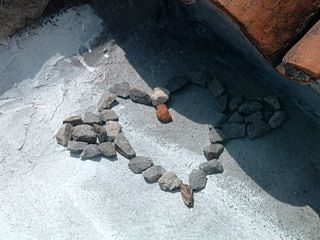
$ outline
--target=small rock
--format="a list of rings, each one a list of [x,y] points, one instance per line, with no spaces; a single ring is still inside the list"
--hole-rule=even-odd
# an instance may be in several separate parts
[[[101,119],[103,122],[112,121],[118,121],[119,119],[119,118],[115,111],[111,110],[102,110],[99,114]]]
[[[110,142],[103,142],[98,145],[98,149],[102,155],[104,155],[106,157],[115,157],[116,155],[116,150],[114,145]]]
[[[78,125],[74,127],[72,131],[72,139],[75,141],[86,142],[90,144],[95,144],[97,139],[97,135],[94,131],[93,127],[89,125]]]
[[[259,121],[263,119],[263,116],[261,112],[259,111],[254,113],[253,113],[245,117],[245,122],[248,123],[252,123],[256,121]]]
[[[123,156],[128,159],[131,159],[135,157],[136,155],[135,151],[134,150],[127,139],[126,139],[125,135],[121,132],[116,137],[114,143],[116,147],[117,152]]]
[[[254,138],[258,138],[268,134],[271,130],[270,126],[261,120],[260,121],[256,121],[249,125],[248,124],[247,131],[249,138],[253,139]]]
[[[195,170],[197,169],[193,170],[189,176],[189,183],[193,190],[200,190],[204,188],[205,188],[207,181],[206,173],[201,170]]]
[[[134,88],[130,90],[130,97],[132,101],[138,103],[146,105],[151,105],[152,102],[151,99],[150,95],[145,92],[140,90],[136,88]]]
[[[274,115],[274,111],[273,111],[271,106],[267,105],[265,106],[264,107],[262,111],[263,119],[264,122],[269,122],[270,118]]]
[[[157,108],[156,114],[159,121],[163,123],[168,123],[172,121],[172,117],[168,109],[166,104],[161,104],[156,107],[156,110]]]
[[[225,94],[221,96],[216,99],[217,107],[220,112],[225,112],[227,110],[228,102],[228,96],[229,95]]]
[[[276,111],[280,110],[280,106],[281,108],[279,100],[276,96],[272,95],[270,96],[268,96],[264,98],[264,101],[272,107],[274,111]]]
[[[189,185],[185,184],[181,184],[180,186],[180,190],[184,204],[189,208],[192,208],[194,204],[193,191],[192,187]]]
[[[92,125],[94,124],[103,125],[103,121],[101,120],[100,116],[95,114],[91,112],[86,112],[83,117],[83,124]]]
[[[273,116],[270,118],[269,122],[268,122],[271,128],[277,128],[281,126],[283,122],[285,122],[287,119],[287,114],[283,111],[279,111],[275,112]]]
[[[165,170],[162,166],[157,165],[149,168],[142,173],[144,178],[147,182],[152,183],[156,182],[166,171]]]
[[[71,116],[67,118],[63,121],[63,124],[68,123],[69,123],[73,126],[84,124],[83,123],[81,116]]]
[[[203,151],[204,155],[208,161],[214,159],[218,159],[221,154],[222,153],[224,148],[222,144],[211,144],[207,146],[203,149]]]
[[[188,76],[190,80],[191,83],[203,88],[205,88],[210,81],[211,80],[211,76],[209,72],[205,69],[201,69],[200,71],[193,71],[188,74]]]
[[[215,129],[214,128],[210,130],[208,134],[209,136],[210,141],[212,144],[219,143],[223,143],[227,141],[228,140],[224,133],[221,131],[223,130]]]
[[[80,155],[81,159],[89,159],[100,155],[100,152],[96,144],[88,144],[90,145],[86,146]]]
[[[108,92],[105,92],[101,97],[97,105],[98,109],[99,112],[105,109],[108,109],[112,107],[112,105],[116,100],[116,95],[112,93]]]
[[[213,126],[216,128],[220,128],[225,124],[228,119],[227,115],[226,115],[222,113],[220,113],[213,121]]]
[[[215,97],[216,97],[216,98],[220,96],[224,93],[225,89],[221,82],[217,80],[211,80],[208,85],[208,88],[211,94]]]
[[[182,183],[182,182],[177,176],[174,172],[166,171],[159,179],[159,184],[160,188],[164,191],[173,191],[180,188],[180,186]]]
[[[114,140],[116,137],[121,131],[121,127],[119,123],[115,121],[108,121],[106,124],[106,130],[109,142],[110,141],[114,141]]]
[[[158,105],[166,103],[169,99],[170,93],[167,89],[159,87],[155,88],[154,87],[154,92],[151,96],[152,104],[154,106],[158,106]]]
[[[181,89],[190,82],[190,78],[187,76],[181,76],[179,77],[175,77],[167,81],[165,88],[168,89],[171,94],[172,94]]]
[[[246,102],[242,104],[241,105],[238,110],[241,113],[245,115],[248,115],[261,110],[263,106],[262,105],[262,104],[256,101],[252,101],[250,102]]]
[[[104,126],[99,126],[101,125],[94,124],[93,127],[96,134],[97,132],[97,138],[98,136],[99,143],[108,142],[109,140],[106,129]]]
[[[85,142],[69,141],[68,144],[67,149],[72,153],[81,153],[88,145],[89,144]]]
[[[241,95],[237,95],[237,96],[232,97],[229,102],[229,110],[232,112],[236,111],[240,106],[243,102],[243,97]]]
[[[199,169],[206,173],[208,175],[214,174],[218,174],[223,173],[224,169],[223,170],[223,166],[220,161],[214,160],[210,160],[212,161],[209,161],[202,163],[199,165]]]
[[[223,125],[222,130],[225,135],[228,139],[232,139],[244,137],[246,136],[246,126],[245,124],[235,123],[227,123]]]
[[[228,121],[230,123],[240,123],[244,122],[244,118],[237,112],[234,112],[231,116]]]
[[[119,83],[116,83],[111,87],[107,90],[110,92],[114,94],[119,97],[124,98],[128,98],[130,94],[129,92],[130,90],[130,86],[128,82],[123,82]]]
[[[71,139],[73,128],[73,127],[70,123],[66,123],[62,125],[62,126],[57,133],[56,136],[57,143],[65,147],[67,147],[68,143]]]
[[[136,174],[140,174],[144,171],[153,166],[153,162],[150,158],[146,157],[135,157],[129,161],[128,166],[131,171]]]

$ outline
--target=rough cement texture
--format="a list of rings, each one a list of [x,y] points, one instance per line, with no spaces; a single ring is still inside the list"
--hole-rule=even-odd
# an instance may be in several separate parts
[[[56,144],[54,135],[66,117],[96,110],[96,104],[104,91],[116,82],[127,81],[133,86],[149,91],[169,78],[194,67],[195,59],[221,74],[217,69],[225,69],[224,79],[235,79],[227,83],[245,94],[262,93],[269,96],[269,89],[263,88],[250,77],[250,68],[244,60],[223,49],[223,59],[220,52],[224,45],[218,42],[212,47],[185,41],[168,34],[152,35],[146,27],[127,38],[109,40],[83,57],[78,54],[78,50],[90,45],[92,38],[100,34],[99,20],[88,6],[62,14],[54,20],[56,26],[50,23],[14,38],[10,48],[0,48],[0,145],[6,148],[0,147],[0,239],[106,239],[110,240],[163,239],[196,239],[211,240],[214,235],[216,240],[249,239],[315,239],[319,237],[320,192],[319,181],[309,167],[310,163],[319,164],[320,149],[316,146],[320,132],[319,125],[292,104],[288,97],[282,100],[290,118],[284,125],[267,136],[257,140],[239,139],[228,142],[220,158],[225,170],[223,174],[208,176],[207,188],[194,195],[195,203],[193,210],[186,208],[182,201],[180,193],[168,193],[160,190],[158,184],[147,184],[141,175],[136,175],[127,168],[128,160],[119,155],[117,161],[82,161],[71,156],[68,150]],[[154,108],[121,99],[114,109],[118,115],[124,132],[138,154],[152,157],[155,165],[160,165],[169,171],[174,171],[186,183],[189,173],[205,160],[200,150],[209,143],[207,124],[219,117],[218,110],[214,108],[215,102],[207,90],[190,85],[172,96],[169,106],[174,119],[172,123],[163,125],[156,119]],[[237,71],[230,71],[229,67],[238,66]]]

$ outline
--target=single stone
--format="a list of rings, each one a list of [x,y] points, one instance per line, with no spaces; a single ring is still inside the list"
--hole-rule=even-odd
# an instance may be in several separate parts
[[[223,170],[223,166],[221,162],[216,160],[212,160],[210,161],[209,161],[202,163],[199,165],[199,169],[206,173],[208,175],[214,174],[218,174],[223,173],[224,169]]]
[[[168,123],[172,121],[172,117],[170,113],[166,104],[161,104],[156,107],[156,110],[157,108],[156,114],[159,121],[163,123]]]
[[[222,153],[224,148],[222,144],[211,144],[203,148],[203,151],[204,155],[208,161],[214,159],[218,159],[221,154]]]
[[[124,98],[128,98],[130,94],[130,86],[128,82],[123,82],[119,83],[116,83],[111,87],[107,90],[110,92],[114,94],[119,97]]]
[[[262,104],[256,101],[249,101],[251,102],[246,102],[242,104],[241,105],[238,110],[241,113],[245,115],[248,115],[261,110],[263,106],[262,105]]]
[[[116,95],[112,93],[108,92],[105,92],[101,97],[97,105],[98,109],[99,112],[105,109],[108,109],[112,107],[112,105],[116,100]]]
[[[234,112],[231,116],[228,121],[230,123],[241,123],[245,120],[244,119],[238,112]]]
[[[140,90],[136,88],[134,88],[130,90],[130,97],[132,101],[138,103],[146,105],[151,105],[152,102],[151,99],[150,95],[145,92]]]
[[[158,106],[158,105],[166,103],[169,99],[170,95],[170,93],[167,89],[159,87],[157,87],[153,89],[155,90],[151,96],[152,104],[154,106]]]
[[[57,133],[56,136],[57,143],[65,147],[67,147],[68,143],[71,139],[73,128],[73,127],[70,123],[66,123],[62,125],[62,126]]]
[[[99,148],[100,153],[106,157],[112,157],[116,156],[116,150],[114,145],[110,142],[103,142],[98,145],[98,150]]]
[[[108,142],[109,140],[106,129],[105,127],[100,125],[94,124],[93,126],[94,130],[97,135],[99,142],[99,143]]]
[[[199,71],[193,71],[188,74],[189,80],[190,78],[191,83],[203,88],[205,88],[210,81],[211,80],[211,76],[209,72],[205,69],[204,68]]]
[[[139,156],[134,158],[129,161],[128,166],[131,171],[136,174],[140,174],[144,171],[153,166],[153,162],[150,158],[146,157],[141,157]]]
[[[72,139],[75,141],[86,142],[90,144],[95,144],[97,139],[97,135],[94,131],[93,127],[89,125],[78,125],[74,127],[72,133]]]
[[[185,184],[181,184],[180,186],[180,190],[184,204],[189,208],[192,208],[194,204],[193,191],[192,187],[189,185]]]
[[[193,190],[200,190],[204,188],[205,188],[207,181],[206,173],[201,170],[198,170],[194,169],[189,176],[189,183]]]
[[[220,96],[224,93],[225,89],[221,82],[217,80],[211,80],[208,85],[208,88],[211,94],[215,97],[216,97],[216,98]]]
[[[270,118],[274,115],[274,111],[273,111],[271,106],[267,105],[265,105],[262,111],[263,119],[264,122],[269,122]]]
[[[156,182],[166,171],[165,170],[162,166],[157,165],[149,168],[142,173],[144,178],[147,182],[152,183]]]
[[[269,122],[268,122],[271,128],[277,128],[281,126],[283,122],[285,122],[287,119],[287,114],[283,111],[279,111],[275,112],[273,116],[270,118]]]
[[[121,131],[121,127],[119,123],[115,121],[108,121],[106,124],[106,130],[109,142],[110,141],[114,141],[114,140],[116,137]]]
[[[225,94],[221,96],[216,99],[217,107],[220,112],[225,112],[227,110],[228,102],[228,96],[229,95]]]
[[[224,133],[219,129],[214,129],[214,128],[210,130],[208,134],[209,136],[210,141],[212,144],[217,143],[223,143],[227,141],[228,140]]]
[[[264,98],[264,101],[271,106],[272,106],[273,110],[276,111],[280,110],[280,106],[281,108],[279,100],[276,96],[272,95],[270,96],[268,96]]]
[[[252,123],[256,121],[259,121],[263,119],[263,116],[261,112],[259,111],[254,113],[253,113],[245,117],[245,122],[248,123]]]
[[[87,145],[88,147],[88,143],[84,142],[70,141],[68,143],[67,149],[72,153],[81,153],[86,147]]]
[[[92,125],[94,124],[103,125],[103,121],[101,120],[100,116],[91,112],[86,112],[83,117],[83,124]]]
[[[83,123],[81,116],[71,116],[67,118],[63,121],[63,124],[68,123],[69,123],[73,126],[84,124]]]
[[[135,151],[134,150],[127,139],[126,139],[125,135],[121,132],[116,137],[114,142],[117,152],[123,156],[128,159],[131,159],[135,157],[136,155]]]
[[[89,144],[89,145],[85,147],[85,148],[80,155],[81,159],[87,159],[95,157],[100,155],[100,152],[96,144]]]
[[[220,128],[225,124],[228,119],[228,116],[222,113],[218,113],[220,114],[213,120],[213,126],[216,128]]]
[[[225,135],[228,139],[232,139],[244,137],[246,136],[246,126],[245,124],[235,123],[227,123],[223,125],[222,130]]]
[[[177,176],[174,172],[166,171],[159,179],[159,184],[160,188],[164,191],[173,191],[180,188],[180,186],[182,183],[182,182]]]
[[[232,112],[236,111],[240,106],[243,102],[243,97],[241,95],[237,95],[237,96],[232,97],[229,102],[229,110]]]
[[[171,94],[172,94],[177,91],[181,89],[190,82],[190,78],[187,76],[178,76],[180,77],[175,77],[171,79],[169,79],[165,85],[165,88],[168,89]]]
[[[261,120],[260,121],[256,121],[249,125],[248,124],[247,131],[249,138],[258,138],[268,134],[271,130],[270,126]]]
[[[111,110],[103,110],[99,113],[100,117],[103,122],[112,121],[118,121],[119,119],[119,118],[115,111],[114,111],[110,109]]]

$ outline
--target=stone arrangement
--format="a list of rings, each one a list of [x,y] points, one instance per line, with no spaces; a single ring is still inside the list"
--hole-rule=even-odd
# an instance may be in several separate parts
[[[89,159],[99,156],[103,156],[110,159],[116,157],[118,153],[129,160],[128,167],[133,173],[142,175],[146,182],[151,183],[158,182],[160,189],[169,192],[180,191],[184,204],[189,208],[193,207],[194,201],[193,195],[195,191],[200,191],[206,187],[208,175],[224,173],[223,166],[219,158],[224,149],[224,145],[230,140],[247,136],[252,139],[260,137],[270,133],[272,129],[280,127],[287,118],[286,114],[281,108],[279,100],[276,96],[268,96],[263,98],[246,100],[241,95],[229,96],[223,84],[217,80],[212,78],[206,70],[192,72],[182,77],[177,77],[168,81],[166,88],[156,87],[151,95],[139,89],[130,87],[129,83],[125,82],[115,84],[102,95],[97,105],[98,113],[87,112],[80,116],[71,116],[64,120],[62,126],[56,135],[57,142],[68,149],[72,154],[76,154],[83,159]],[[156,117],[164,124],[173,121],[166,104],[169,100],[170,95],[182,88],[189,83],[208,89],[216,100],[216,106],[220,113],[219,118],[210,125],[208,136],[211,144],[203,148],[203,154],[207,161],[200,164],[197,169],[192,170],[189,176],[189,184],[184,184],[180,178],[172,171],[168,171],[159,165],[154,165],[153,160],[145,156],[137,156],[135,151],[125,136],[118,121],[120,117],[111,109],[117,102],[117,97],[126,99],[130,98],[133,102],[156,107]]]

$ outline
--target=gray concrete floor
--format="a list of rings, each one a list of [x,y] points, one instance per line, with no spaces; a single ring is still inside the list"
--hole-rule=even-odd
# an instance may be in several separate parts
[[[221,158],[225,171],[222,175],[209,176],[207,187],[195,195],[195,207],[189,210],[184,206],[179,193],[167,193],[160,190],[158,184],[146,184],[141,175],[134,175],[127,167],[128,161],[119,155],[117,160],[84,161],[71,157],[67,150],[57,145],[54,137],[64,118],[70,115],[83,113],[88,110],[95,111],[99,96],[114,83],[127,80],[133,86],[149,91],[170,78],[205,64],[218,76],[225,80],[230,91],[240,91],[247,95],[262,95],[272,93],[272,87],[260,84],[244,60],[233,56],[220,41],[210,47],[167,35],[164,39],[143,28],[128,36],[112,36],[100,46],[83,55],[76,54],[102,31],[99,20],[90,8],[82,7],[60,15],[55,26],[48,24],[15,38],[11,47],[0,49],[0,73],[4,77],[0,79],[1,92],[0,101],[0,201],[0,239],[199,239],[319,239],[320,233],[320,194],[319,179],[310,167],[311,163],[320,161],[320,149],[317,144],[320,133],[320,127],[314,120],[310,119],[287,98],[282,98],[283,105],[290,118],[283,127],[260,139],[254,140],[245,139],[235,140],[227,144]],[[218,114],[214,100],[205,89],[190,85],[172,96],[169,106],[174,120],[171,124],[162,125],[158,122],[153,108],[133,103],[129,100],[121,100],[114,109],[119,115],[124,132],[138,154],[152,157],[154,162],[176,172],[184,181],[188,181],[188,174],[204,160],[201,150],[208,142],[208,126]],[[48,42],[52,46],[48,52]]]

